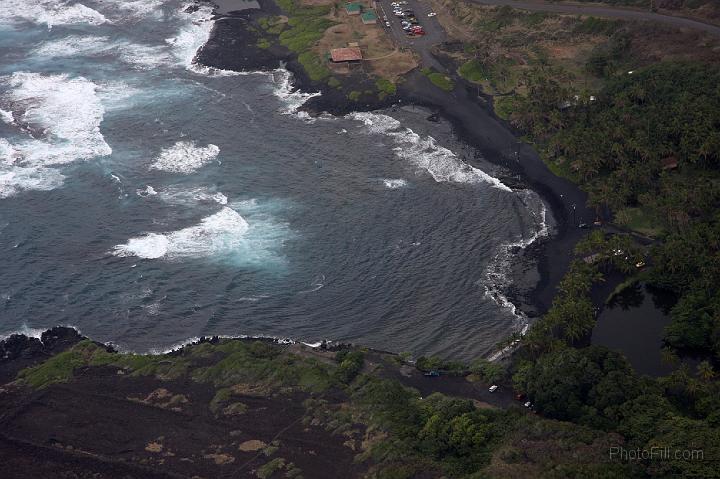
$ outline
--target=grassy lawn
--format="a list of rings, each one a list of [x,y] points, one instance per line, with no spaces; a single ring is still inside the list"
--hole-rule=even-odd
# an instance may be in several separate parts
[[[659,225],[641,208],[628,207],[617,212],[616,219],[618,223],[630,229],[646,236],[657,237],[663,233],[663,228]]]

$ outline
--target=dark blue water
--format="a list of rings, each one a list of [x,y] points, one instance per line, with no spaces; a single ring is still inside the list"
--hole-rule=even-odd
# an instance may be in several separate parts
[[[496,168],[481,161],[479,170],[466,162],[477,154],[453,138],[448,125],[425,122],[427,112],[411,108],[367,114],[311,119],[294,111],[308,96],[291,92],[291,79],[285,70],[239,75],[198,67],[191,60],[212,29],[209,7],[190,14],[177,1],[88,1],[8,0],[0,13],[0,246],[0,333],[43,328],[58,324],[72,325],[94,338],[138,351],[165,348],[187,339],[208,334],[281,336],[310,341],[329,339],[418,354],[436,353],[466,359],[488,352],[501,339],[525,324],[503,297],[514,250],[547,233],[544,207],[534,192],[511,190],[495,178]]]

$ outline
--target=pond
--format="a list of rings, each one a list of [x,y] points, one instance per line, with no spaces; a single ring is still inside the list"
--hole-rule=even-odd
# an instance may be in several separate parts
[[[643,283],[637,283],[614,296],[600,314],[591,339],[592,345],[600,345],[624,354],[630,363],[639,373],[657,377],[669,374],[675,368],[671,365],[663,362],[661,352],[663,345],[664,328],[670,323],[669,311],[676,300],[672,293],[654,288]]]

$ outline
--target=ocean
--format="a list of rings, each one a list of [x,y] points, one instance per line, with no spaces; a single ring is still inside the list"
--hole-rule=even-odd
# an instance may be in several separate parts
[[[89,337],[138,352],[161,351],[203,335],[264,336],[306,341],[351,342],[385,350],[468,360],[492,352],[499,341],[524,328],[528,321],[506,297],[517,252],[551,231],[553,221],[537,194],[510,188],[497,178],[503,172],[453,136],[450,124],[426,121],[429,111],[409,106],[369,113],[312,117],[297,110],[312,94],[293,91],[291,74],[281,67],[269,72],[231,72],[199,66],[193,60],[213,29],[211,6],[187,10],[188,4],[174,0],[4,0],[0,18],[0,334],[30,333],[59,324],[73,326]]]

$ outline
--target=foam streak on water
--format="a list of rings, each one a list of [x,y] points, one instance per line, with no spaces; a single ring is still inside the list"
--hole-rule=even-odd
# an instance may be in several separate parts
[[[486,183],[494,187],[509,192],[513,191],[498,179],[491,176],[482,171],[467,164],[457,157],[452,151],[437,144],[434,138],[428,136],[424,138],[408,128],[402,127],[399,121],[387,115],[365,112],[349,114],[349,118],[362,121],[371,133],[387,135],[395,141],[397,145],[394,149],[397,156],[414,164],[418,167],[426,171],[438,182],[471,183]]]

